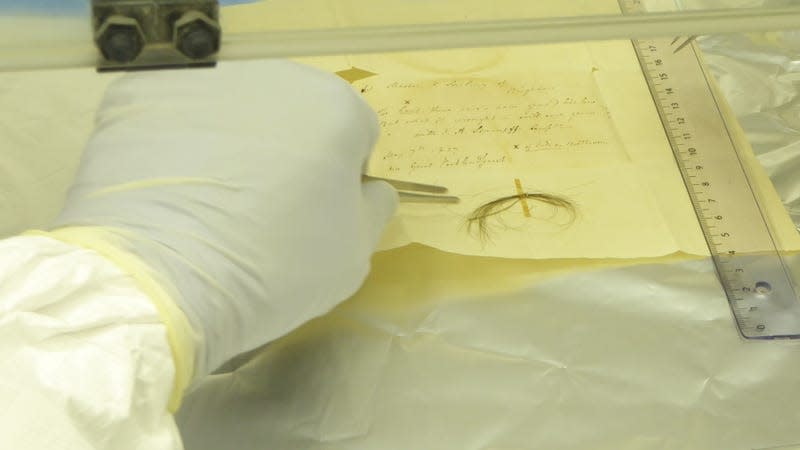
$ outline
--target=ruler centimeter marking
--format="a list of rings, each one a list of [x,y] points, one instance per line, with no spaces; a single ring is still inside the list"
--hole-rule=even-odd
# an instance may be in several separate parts
[[[685,45],[686,39],[634,39],[632,43],[709,249],[720,281],[728,299],[740,334],[749,339],[800,338],[800,301],[797,294],[797,277],[778,250],[757,196],[749,180],[747,170],[720,110],[719,105],[701,64],[696,44]],[[624,14],[635,14],[645,12],[640,0],[619,0]]]

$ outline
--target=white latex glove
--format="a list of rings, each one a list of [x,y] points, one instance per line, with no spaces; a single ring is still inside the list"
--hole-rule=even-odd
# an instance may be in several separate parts
[[[396,209],[397,193],[384,182],[361,183],[361,174],[379,133],[375,114],[346,82],[334,76],[290,62],[277,60],[221,65],[215,69],[143,73],[126,76],[111,86],[99,111],[96,130],[84,154],[81,167],[56,227],[91,227],[77,230],[132,254],[149,266],[189,319],[195,340],[194,378],[203,376],[233,356],[275,339],[347,298],[357,290],[369,271],[371,257],[384,227]]]

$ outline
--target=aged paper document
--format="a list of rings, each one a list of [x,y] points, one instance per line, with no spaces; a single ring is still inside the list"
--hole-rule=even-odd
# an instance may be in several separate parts
[[[629,42],[603,42],[374,56],[352,57],[353,65],[375,74],[353,82],[378,113],[383,132],[368,170],[375,175],[444,185],[463,200],[458,205],[403,204],[383,243],[386,248],[416,242],[455,253],[518,258],[622,258],[659,256],[677,252],[704,254],[707,250],[665,136]],[[575,206],[571,211],[529,198],[486,220],[486,233],[482,235],[466,222],[474,208],[498,198],[517,195],[520,191],[558,196]]]

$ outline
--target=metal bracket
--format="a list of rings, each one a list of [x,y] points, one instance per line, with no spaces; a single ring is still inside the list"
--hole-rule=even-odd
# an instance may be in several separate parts
[[[214,66],[221,42],[221,28],[219,22],[219,4],[217,0],[92,0],[92,16],[95,43],[99,51],[97,71],[154,69],[180,67],[203,67]]]

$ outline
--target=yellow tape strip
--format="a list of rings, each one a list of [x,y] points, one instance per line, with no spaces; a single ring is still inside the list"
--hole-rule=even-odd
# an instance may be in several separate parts
[[[351,69],[342,70],[335,73],[337,75],[345,80],[351,84],[363,79],[373,76],[377,75],[377,74],[366,70],[354,67],[349,68]]]
[[[522,206],[523,212],[525,217],[531,217],[530,209],[520,179],[514,179],[517,193],[518,197],[519,195],[520,202]]]
[[[168,405],[169,411],[174,413],[179,409],[184,392],[192,381],[195,363],[194,333],[187,318],[168,291],[177,292],[166,280],[156,281],[157,276],[154,271],[136,256],[124,250],[124,246],[126,232],[122,230],[97,227],[67,227],[48,232],[36,230],[25,232],[26,235],[45,236],[72,245],[92,250],[109,260],[125,273],[133,278],[138,288],[151,300],[167,330],[167,336],[176,370],[174,386]]]

